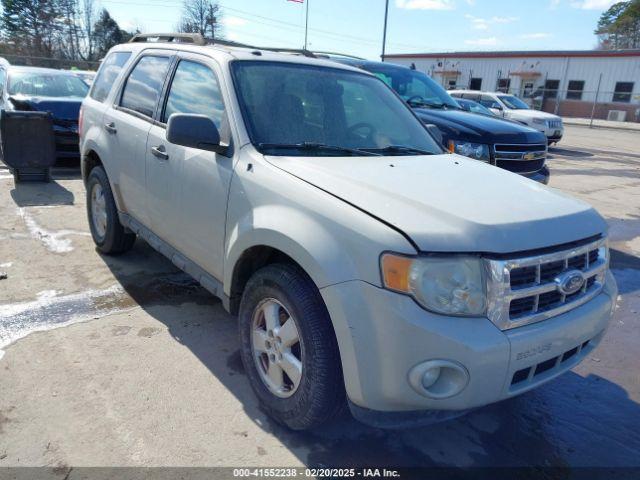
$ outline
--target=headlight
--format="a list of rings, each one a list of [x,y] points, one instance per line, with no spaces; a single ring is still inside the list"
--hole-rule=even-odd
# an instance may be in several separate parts
[[[535,118],[534,117],[533,121],[534,124],[541,125],[545,125],[546,127],[546,121],[545,119]]]
[[[381,269],[385,288],[398,292],[410,295],[422,306],[426,309],[441,314],[461,316],[480,316],[485,314],[486,308],[486,302],[485,283],[483,277],[482,261],[479,257],[465,256],[450,256],[446,257],[434,256],[411,257],[388,253],[381,256]]]
[[[490,155],[489,146],[484,144],[479,144],[461,141],[450,140],[449,143],[449,150],[451,153],[455,153],[478,160],[486,162],[490,162]]]

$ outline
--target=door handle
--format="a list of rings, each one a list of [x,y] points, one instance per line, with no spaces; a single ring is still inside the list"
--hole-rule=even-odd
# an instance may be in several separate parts
[[[117,133],[117,129],[114,123],[112,122],[104,125],[105,130],[111,134],[115,134]]]
[[[164,146],[163,145],[159,145],[151,148],[151,153],[156,157],[163,160],[168,160],[169,156]]]

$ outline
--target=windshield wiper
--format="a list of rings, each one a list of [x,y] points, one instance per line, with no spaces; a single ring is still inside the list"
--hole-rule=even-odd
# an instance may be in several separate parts
[[[460,110],[460,108],[456,106],[450,104],[444,103],[434,103],[418,101],[412,101],[408,104],[415,108],[419,108],[424,107],[438,109],[447,109]]]
[[[393,145],[389,145],[381,148],[371,149],[367,149],[368,151],[382,154],[387,153],[411,153],[423,155],[435,155],[436,153],[408,146]]]
[[[320,143],[308,142],[303,142],[299,143],[288,144],[282,143],[259,143],[257,146],[260,150],[265,149],[281,149],[292,150],[315,151],[326,151],[348,153],[355,156],[379,156],[379,154],[366,150],[346,147],[330,145]]]

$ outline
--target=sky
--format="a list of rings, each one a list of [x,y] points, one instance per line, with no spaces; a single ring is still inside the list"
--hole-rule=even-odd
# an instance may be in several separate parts
[[[514,50],[593,49],[598,42],[593,32],[600,16],[615,0],[540,0],[534,1],[510,0],[389,0],[389,14],[387,40],[387,53],[402,53],[492,50]],[[309,7],[309,50],[339,52],[374,59],[381,54],[385,0],[305,0],[309,5],[287,0],[220,0],[224,35],[228,39],[257,46],[302,48],[304,41],[305,8]],[[174,31],[181,14],[182,0],[96,0],[99,6],[107,8],[122,27],[129,30],[137,28],[146,33]]]

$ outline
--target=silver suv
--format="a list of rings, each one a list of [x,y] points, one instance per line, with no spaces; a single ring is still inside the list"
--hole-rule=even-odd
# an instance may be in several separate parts
[[[616,285],[609,271],[605,222],[590,206],[520,176],[455,154],[446,154],[411,110],[378,77],[331,61],[220,44],[207,46],[199,38],[167,36],[153,43],[146,36],[113,48],[105,59],[82,110],[80,130],[83,174],[91,232],[99,251],[110,255],[127,251],[139,235],[222,300],[227,310],[238,317],[242,357],[250,383],[263,406],[276,420],[294,429],[307,429],[327,421],[346,403],[357,418],[375,425],[388,426],[440,419],[530,390],[575,366],[600,342],[615,305]]]

